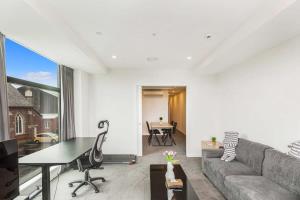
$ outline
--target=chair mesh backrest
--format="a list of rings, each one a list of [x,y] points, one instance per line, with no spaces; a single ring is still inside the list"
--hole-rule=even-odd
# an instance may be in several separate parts
[[[106,134],[108,133],[109,123],[108,121],[102,121],[100,122],[99,123],[98,128],[103,129],[105,130],[100,133],[99,133],[95,141],[89,156],[89,160],[92,165],[96,165],[99,164],[99,165],[103,162],[103,158],[102,147],[104,142],[106,138]]]

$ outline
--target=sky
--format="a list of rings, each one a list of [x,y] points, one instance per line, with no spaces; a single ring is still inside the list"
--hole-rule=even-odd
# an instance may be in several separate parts
[[[7,75],[10,76],[30,81],[40,83],[57,87],[57,64],[50,60],[22,46],[9,39],[6,38],[5,42],[6,58],[6,67]]]

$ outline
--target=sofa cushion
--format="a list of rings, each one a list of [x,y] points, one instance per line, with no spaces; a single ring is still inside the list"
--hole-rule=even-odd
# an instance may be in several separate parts
[[[244,139],[240,138],[238,144],[236,148],[236,160],[241,162],[252,168],[254,171],[260,175],[262,174],[262,165],[264,158],[264,153],[266,149],[271,148],[269,146],[254,142]]]
[[[228,199],[233,200],[299,200],[300,196],[297,195],[289,191],[272,181],[262,176],[239,176],[236,175],[232,176],[227,176],[224,183],[226,188],[228,192]]]
[[[206,168],[210,168],[218,178],[222,181],[224,181],[225,177],[231,175],[258,175],[255,171],[246,165],[242,163],[237,161],[227,162],[223,161],[218,158],[209,158],[211,159],[206,159],[204,162],[204,164]]]
[[[272,149],[268,149],[265,153],[265,158],[263,166],[263,176],[275,182],[288,190],[298,194],[299,196],[300,194],[300,160],[280,152]]]

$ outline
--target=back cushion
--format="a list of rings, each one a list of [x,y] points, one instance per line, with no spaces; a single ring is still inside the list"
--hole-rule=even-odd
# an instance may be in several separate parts
[[[280,152],[272,149],[267,149],[265,155],[265,159],[263,165],[263,176],[273,181],[290,191],[300,195],[300,160]]]
[[[245,164],[253,169],[257,174],[261,175],[262,173],[262,166],[264,157],[264,153],[267,148],[271,148],[269,146],[254,142],[244,139],[240,138],[238,144],[236,148],[236,160],[237,160]]]

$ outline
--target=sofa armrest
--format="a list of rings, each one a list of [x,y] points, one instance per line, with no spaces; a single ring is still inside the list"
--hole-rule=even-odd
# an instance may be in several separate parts
[[[203,149],[202,152],[202,157],[203,159],[208,158],[221,158],[224,152],[224,149]]]

